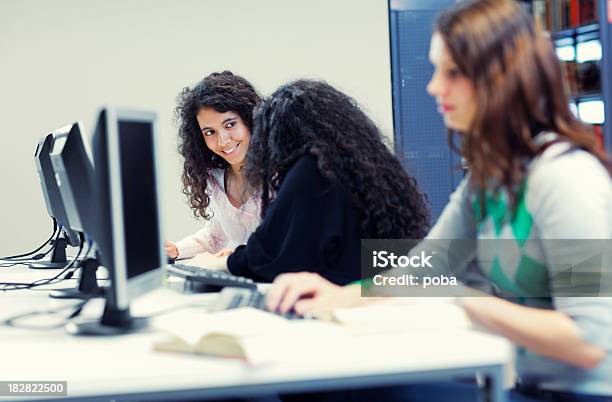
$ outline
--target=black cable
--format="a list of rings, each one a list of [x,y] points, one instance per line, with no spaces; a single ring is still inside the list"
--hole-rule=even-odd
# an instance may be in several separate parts
[[[88,295],[90,296],[77,303],[55,309],[32,311],[15,315],[1,321],[0,320],[0,325],[23,329],[46,330],[58,328],[62,327],[66,324],[73,318],[77,317],[81,312],[86,304],[91,299],[93,295]],[[52,325],[40,326],[23,324],[19,324],[19,321],[27,318],[46,315],[55,315],[70,308],[76,308],[62,322]]]
[[[19,261],[25,263],[31,263],[41,259],[45,257],[54,250],[54,245],[61,234],[61,228],[55,233],[55,238],[50,240],[51,246],[47,251],[35,255],[30,258],[18,258],[4,259],[0,258],[0,261],[6,263]]]
[[[60,281],[52,282],[52,281],[60,277],[67,271],[71,269],[78,269],[78,267],[73,267],[74,263],[78,260],[82,251],[84,247],[83,234],[78,234],[81,238],[80,246],[76,256],[67,265],[62,268],[62,271],[52,278],[45,279],[39,280],[32,282],[32,285],[39,286],[47,284],[56,283],[60,282],[66,278],[62,278]],[[88,244],[88,249],[85,255],[89,254],[91,248],[91,244]]]
[[[52,218],[53,222],[53,232],[49,239],[42,244],[41,246],[30,252],[22,254],[4,257],[0,257],[0,260],[9,260],[17,258],[25,257],[36,253],[52,241],[52,240],[55,236],[57,231],[58,231],[58,226],[56,218]]]
[[[0,268],[5,268],[12,267],[18,265],[28,265],[21,262],[14,262],[16,263],[12,263],[0,264]]]
[[[0,291],[20,290],[24,289],[28,289],[49,284],[53,284],[61,282],[64,278],[60,279],[59,281],[53,282],[67,271],[71,269],[78,269],[72,266],[78,259],[84,247],[83,235],[80,234],[82,240],[78,251],[76,256],[63,267],[62,266],[62,271],[53,277],[39,280],[30,283],[18,282],[0,282],[0,285],[4,286]],[[88,255],[91,249],[91,245],[89,242],[87,251],[85,255]],[[13,286],[9,288],[6,286]]]

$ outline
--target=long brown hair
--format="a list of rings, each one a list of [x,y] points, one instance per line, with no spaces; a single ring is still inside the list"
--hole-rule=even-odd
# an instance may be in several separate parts
[[[596,139],[589,127],[581,123],[570,111],[568,99],[563,88],[561,65],[548,38],[514,0],[472,0],[462,2],[439,15],[434,31],[440,34],[459,69],[474,85],[477,105],[476,114],[470,128],[461,137],[461,153],[470,167],[472,184],[480,191],[492,185],[495,194],[502,188],[507,190],[513,203],[515,190],[526,174],[526,163],[538,154],[542,148],[532,140],[541,131],[555,132],[564,140],[595,155],[611,173],[612,164],[608,155],[596,146]],[[452,145],[452,133],[449,138]]]

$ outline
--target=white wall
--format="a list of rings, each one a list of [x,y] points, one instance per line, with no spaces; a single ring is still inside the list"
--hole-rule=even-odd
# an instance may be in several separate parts
[[[100,106],[106,104],[154,109],[159,113],[161,136],[166,229],[168,239],[176,239],[199,228],[201,223],[194,220],[180,189],[180,161],[176,151],[176,128],[172,121],[175,98],[179,90],[213,71],[229,69],[250,79],[264,95],[286,81],[303,77],[324,79],[356,98],[386,133],[391,136],[392,119],[387,1],[383,0],[73,0],[0,0],[0,225],[0,255],[23,252],[42,242],[52,230],[39,186],[33,156],[38,139],[53,129],[81,119],[89,137]]]

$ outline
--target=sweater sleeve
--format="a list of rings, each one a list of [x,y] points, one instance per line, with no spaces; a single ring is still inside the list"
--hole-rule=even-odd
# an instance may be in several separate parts
[[[252,278],[261,281],[272,281],[279,273],[304,271],[319,272],[332,281],[336,281],[334,269],[324,272],[333,266],[334,255],[341,246],[344,215],[346,208],[346,200],[339,185],[324,179],[319,173],[313,158],[305,157],[298,161],[285,178],[274,201],[268,209],[262,223],[250,237],[246,245],[238,247],[228,260],[228,268],[233,274]]]
[[[191,258],[200,253],[207,252],[213,253],[217,252],[226,241],[226,236],[221,226],[217,220],[214,219],[210,221],[207,221],[204,227],[192,235],[186,237],[176,243],[179,258]]]
[[[612,297],[611,288],[612,216],[612,183],[608,174],[592,155],[577,150],[537,164],[529,177],[527,196],[528,203],[533,209],[534,220],[545,256],[553,300],[556,309],[569,315],[580,328],[585,340],[608,349],[612,340]]]

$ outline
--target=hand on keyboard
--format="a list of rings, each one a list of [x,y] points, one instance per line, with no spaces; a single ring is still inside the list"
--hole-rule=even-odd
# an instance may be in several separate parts
[[[211,307],[211,311],[219,311],[232,309],[242,307],[251,307],[265,311],[269,311],[266,306],[266,294],[255,290],[232,288],[224,288],[219,294],[217,302]],[[297,319],[304,318],[293,312],[282,313],[272,312],[288,319]]]

